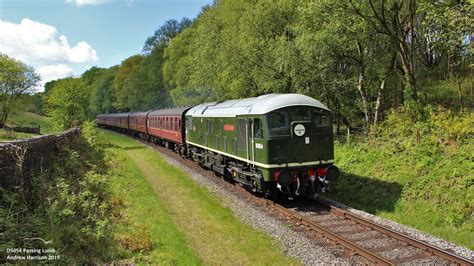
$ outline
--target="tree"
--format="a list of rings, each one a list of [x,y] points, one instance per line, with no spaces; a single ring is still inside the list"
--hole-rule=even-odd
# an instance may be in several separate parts
[[[66,79],[57,80],[52,88],[50,88],[46,96],[45,105],[46,112],[56,124],[59,129],[66,129],[82,125],[88,119],[88,109],[90,93],[83,81],[79,78],[64,78]]]
[[[40,76],[36,73],[32,67],[26,65],[20,61],[11,58],[4,54],[0,54],[0,128],[3,127],[11,111],[15,104],[20,98],[23,95],[34,91],[35,86],[37,86],[40,80]]]
[[[114,80],[117,75],[118,70],[120,66],[115,66],[108,68],[100,68],[94,67],[85,72],[81,77],[85,84],[90,94],[89,104],[88,111],[90,118],[95,118],[96,115],[102,113],[110,113],[116,110],[113,106],[115,99],[115,94],[116,90],[114,84]]]
[[[113,82],[115,90],[115,101],[113,105],[116,110],[126,111],[130,110],[129,102],[131,95],[133,91],[129,91],[125,86],[127,81],[133,74],[139,70],[140,64],[145,57],[141,55],[134,55],[124,60],[121,64],[115,77]]]
[[[168,45],[172,38],[173,38],[182,31],[191,25],[193,21],[188,18],[184,17],[178,22],[177,20],[173,19],[166,21],[161,27],[156,30],[152,36],[148,37],[143,48],[143,53],[147,54],[151,53],[155,48],[159,46],[163,49]]]

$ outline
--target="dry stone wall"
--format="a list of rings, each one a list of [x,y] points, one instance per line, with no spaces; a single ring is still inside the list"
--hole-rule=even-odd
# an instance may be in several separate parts
[[[36,176],[47,170],[51,166],[60,147],[69,146],[73,144],[75,139],[79,136],[79,129],[71,129],[61,134],[40,136],[24,140],[20,140],[4,143],[0,143],[0,184],[3,189],[13,191],[19,188],[27,190],[32,187],[31,180]]]

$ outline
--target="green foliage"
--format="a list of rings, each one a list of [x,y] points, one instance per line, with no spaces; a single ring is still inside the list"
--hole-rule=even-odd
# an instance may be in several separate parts
[[[338,166],[345,172],[336,186],[333,197],[346,203],[424,230],[469,247],[474,247],[472,240],[474,236],[473,212],[474,204],[474,159],[472,151],[474,147],[474,114],[457,114],[442,108],[436,110],[428,106],[403,108],[389,114],[381,127],[368,139],[353,140],[349,143],[336,142],[336,156]]]
[[[87,86],[87,90],[90,91],[90,94],[88,110],[88,114],[91,119],[95,118],[95,115],[101,113],[110,113],[114,111],[113,104],[115,100],[115,94],[114,80],[116,76],[118,71],[118,66],[105,69],[93,68],[85,72],[82,77]]]
[[[239,0],[222,0],[204,8],[196,19],[169,20],[162,25],[145,41],[143,52],[123,60],[120,65],[105,69],[94,67],[84,73],[80,79],[85,83],[89,102],[88,117],[93,118],[96,114],[124,111],[140,111],[179,105],[192,105],[208,101],[257,96],[268,93],[301,93],[316,98],[332,109],[339,131],[341,123],[350,128],[363,126],[369,131],[383,120],[387,110],[409,105],[439,104],[452,109],[470,110],[472,106],[472,78],[472,43],[467,39],[473,19],[473,3],[464,1],[383,1],[318,1],[261,0],[254,2]],[[46,94],[56,84],[56,80],[45,84]]]
[[[143,111],[152,109],[169,107],[171,104],[169,93],[164,86],[161,71],[163,61],[161,45],[159,46],[148,55],[143,58],[140,63],[127,78],[124,84],[124,93],[126,101],[125,105],[132,111]]]
[[[87,120],[88,116],[87,109],[88,109],[90,93],[87,91],[86,86],[82,80],[78,78],[64,78],[66,79],[59,80],[48,90],[45,101],[45,109],[47,114],[59,129],[66,129],[79,126],[83,124]]]
[[[467,82],[470,53],[464,39],[472,20],[471,5],[462,1],[445,5],[430,1],[422,1],[412,9],[408,7],[415,1],[406,1],[400,4],[396,1],[388,1],[382,6],[379,1],[372,1],[374,9],[366,2],[305,1],[301,2],[264,0],[255,2],[223,0],[203,11],[191,26],[173,38],[165,51],[163,70],[164,79],[175,104],[194,104],[197,98],[207,101],[253,96],[274,92],[296,92],[305,94],[321,100],[333,110],[338,121],[344,120],[346,125],[360,125],[362,118],[372,119],[377,111],[377,124],[385,110],[402,105],[406,99],[417,101],[418,88],[424,94],[433,84],[427,85],[425,80],[449,78],[439,73],[448,73],[457,81],[450,85],[457,92],[457,82]],[[410,42],[410,21],[412,17],[423,22],[417,25],[415,42]],[[449,106],[453,103],[430,97],[428,101]],[[387,17],[377,17],[373,12],[384,13]],[[472,101],[464,95],[464,102]]]
[[[58,262],[62,264],[102,263],[110,260],[116,254],[111,219],[111,204],[108,179],[104,150],[95,140],[95,135],[90,124],[85,127],[83,135],[68,144],[57,145],[58,150],[51,167],[33,176],[31,182],[26,182],[19,188],[8,190],[1,188],[0,206],[2,239],[0,246],[2,251],[12,247],[37,248],[54,248],[61,257]],[[31,188],[26,187],[29,183]],[[6,257],[2,256],[0,261]]]
[[[114,84],[116,100],[113,104],[116,109],[121,110],[125,110],[129,109],[128,102],[129,104],[130,93],[138,90],[138,89],[131,91],[126,91],[125,85],[127,81],[134,73],[138,71],[139,66],[143,58],[141,55],[135,55],[124,60],[121,65],[114,80]]]
[[[178,22],[177,20],[173,19],[166,21],[160,28],[156,30],[153,36],[148,37],[142,50],[146,53],[150,53],[156,50],[161,50],[168,45],[169,41],[182,31],[188,27],[192,24],[192,20],[188,18],[184,17]]]
[[[20,61],[11,58],[6,55],[0,53],[0,128],[2,128],[12,110],[19,100],[22,95],[32,92],[34,88],[40,80],[39,76],[32,67],[26,65]]]

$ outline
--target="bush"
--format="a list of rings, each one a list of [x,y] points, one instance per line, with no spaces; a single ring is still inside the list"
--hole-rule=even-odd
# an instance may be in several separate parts
[[[336,184],[332,196],[350,205],[376,213],[384,213],[388,217],[434,233],[468,246],[472,245],[467,238],[466,233],[474,229],[472,224],[474,204],[474,153],[474,113],[460,114],[440,108],[413,106],[407,108],[391,111],[380,128],[378,134],[346,143],[336,142],[336,162],[346,176],[341,177],[346,179]],[[388,184],[399,184],[401,191],[396,189],[386,190]],[[353,193],[356,191],[366,191],[362,193]]]
[[[86,125],[81,135],[72,142],[59,144],[59,150],[54,159],[52,167],[32,177],[31,184],[31,197],[24,197],[19,191],[29,189],[26,185],[14,190],[7,190],[0,187],[0,213],[2,217],[0,224],[1,239],[0,250],[4,251],[8,248],[16,247],[27,248],[54,248],[58,253],[51,255],[61,255],[59,263],[69,264],[74,263],[102,263],[110,260],[115,251],[114,240],[111,221],[112,213],[110,194],[107,181],[107,164],[104,151],[96,142],[93,130],[90,125]],[[0,262],[6,258],[2,255]]]

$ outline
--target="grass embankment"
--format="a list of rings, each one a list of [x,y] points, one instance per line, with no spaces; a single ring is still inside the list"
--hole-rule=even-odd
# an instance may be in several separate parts
[[[40,126],[40,130],[41,134],[48,134],[58,132],[54,128],[53,124],[48,117],[39,115],[34,113],[26,112],[20,112],[11,115],[7,120],[6,125],[12,127],[36,127]],[[30,138],[36,136],[35,134],[7,131],[3,129],[0,129],[0,141],[9,141],[17,139],[23,139]]]
[[[10,126],[31,127],[35,127],[40,126],[41,134],[47,134],[57,132],[54,128],[52,121],[48,117],[39,115],[35,113],[27,112],[20,112],[10,116],[6,124]]]
[[[336,142],[335,153],[337,164],[342,169],[342,175],[330,197],[349,205],[419,229],[464,246],[474,250],[474,141],[472,137],[474,132],[474,113],[458,117],[445,112],[434,112],[428,110],[418,122],[408,116],[407,111],[389,116],[378,135],[367,138],[354,139],[349,142]]]
[[[222,206],[217,198],[204,188],[199,186],[181,170],[174,166],[169,165],[157,152],[130,138],[103,131],[101,139],[111,143],[111,149],[117,158],[116,177],[111,181],[117,202],[124,202],[126,209],[126,216],[130,223],[149,232],[149,236],[152,243],[150,253],[141,258],[150,263],[205,264],[267,264],[299,264],[296,260],[285,256],[280,248],[275,245],[269,236],[242,223],[236,218],[230,210]],[[121,226],[123,230],[127,231],[126,226]]]

